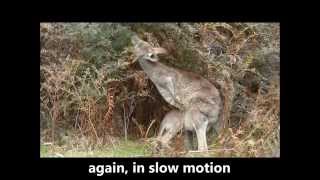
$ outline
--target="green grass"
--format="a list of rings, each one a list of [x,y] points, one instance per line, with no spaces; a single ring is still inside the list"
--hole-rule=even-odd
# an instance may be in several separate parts
[[[41,145],[40,150],[40,154],[43,155],[48,154],[48,147],[49,146]]]
[[[109,144],[99,146],[101,147],[86,150],[85,148],[79,148],[73,147],[69,144],[73,144],[71,142],[67,142],[63,146],[55,145],[47,145],[41,144],[40,149],[40,157],[155,157],[153,156],[160,157],[217,157],[217,152],[202,153],[200,152],[188,152],[187,154],[179,155],[172,155],[172,153],[168,153],[164,152],[157,154],[152,154],[151,150],[147,143],[135,140],[120,140],[113,145]]]
[[[65,146],[49,145],[41,145],[40,148],[40,157],[137,157],[150,156],[150,152],[149,152],[144,144],[138,142],[130,141],[131,140],[125,141],[124,140],[113,146],[111,145],[105,145],[102,147],[97,148],[93,150],[82,150],[73,148],[69,149]]]

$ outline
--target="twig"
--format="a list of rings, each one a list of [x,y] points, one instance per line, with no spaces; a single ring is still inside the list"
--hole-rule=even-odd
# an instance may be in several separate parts
[[[79,126],[78,118],[79,116],[79,109],[78,109],[75,121],[75,126]]]
[[[51,142],[44,142],[43,145],[48,146],[49,145],[53,145],[53,143]]]
[[[116,147],[114,141],[113,137],[112,137],[109,135],[107,135],[109,140],[110,140],[111,143],[113,148],[115,148]]]
[[[127,118],[125,106],[126,105],[122,104],[123,108],[123,115],[124,125],[124,129],[125,141],[127,141]]]
[[[140,132],[141,136],[143,136],[143,129],[142,129],[140,124],[139,124],[135,118],[132,118],[132,122],[137,126]]]
[[[94,126],[91,120],[91,112],[90,114],[91,110],[91,107],[89,102],[88,116],[89,121],[91,126],[92,126],[94,133],[96,137],[97,142],[98,140],[98,136]]]
[[[145,138],[147,138],[149,131],[152,126],[155,122],[155,119],[153,119],[148,128],[145,134]]]
[[[194,153],[199,153],[208,152],[221,151],[234,151],[234,149],[232,148],[230,149],[215,149],[203,151],[197,151],[199,150],[193,151],[189,151],[187,152]]]

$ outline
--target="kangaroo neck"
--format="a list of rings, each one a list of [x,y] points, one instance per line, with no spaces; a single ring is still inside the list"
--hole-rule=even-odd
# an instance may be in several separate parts
[[[141,59],[138,60],[141,67],[151,79],[156,78],[159,74],[159,73],[161,74],[165,72],[169,72],[170,70],[170,68],[164,65],[159,62],[152,62],[147,60]]]
[[[149,77],[155,69],[156,65],[157,66],[156,62],[151,62],[147,60],[145,60],[141,58],[141,59],[138,60],[141,67],[144,71],[145,72],[146,72]]]

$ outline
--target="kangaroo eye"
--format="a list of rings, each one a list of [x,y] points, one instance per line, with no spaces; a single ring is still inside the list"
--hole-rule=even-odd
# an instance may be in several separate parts
[[[152,53],[150,53],[147,55],[151,58],[154,58],[156,56]]]

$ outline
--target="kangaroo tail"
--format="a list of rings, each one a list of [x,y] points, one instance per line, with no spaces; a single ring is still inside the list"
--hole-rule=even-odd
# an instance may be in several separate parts
[[[213,81],[212,83],[216,86],[220,93],[219,92],[220,95],[222,107],[220,108],[219,119],[216,124],[215,127],[217,134],[219,134],[225,129],[229,127],[230,121],[230,115],[232,104],[234,93],[233,81],[232,80],[228,74],[223,76],[222,81],[221,79]],[[226,71],[224,74],[227,73]]]

